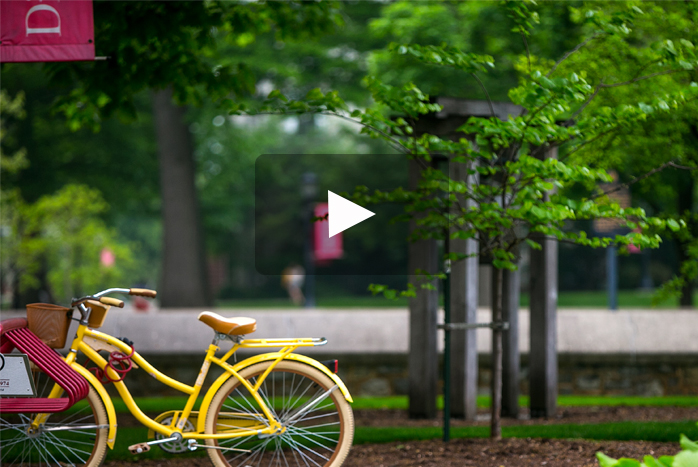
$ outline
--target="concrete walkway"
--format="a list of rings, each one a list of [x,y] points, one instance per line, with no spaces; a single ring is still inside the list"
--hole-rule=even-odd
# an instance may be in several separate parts
[[[633,310],[613,311],[594,309],[561,309],[558,313],[558,348],[561,353],[590,354],[698,354],[698,311],[660,310]],[[307,350],[325,353],[399,354],[408,352],[408,313],[406,309],[317,309],[313,310],[293,309],[265,310],[256,309],[214,310],[225,317],[244,316],[257,319],[257,332],[248,337],[262,338],[283,337],[327,337],[329,342],[328,346]],[[123,309],[112,308],[102,330],[118,337],[124,336],[134,341],[139,353],[203,354],[214,334],[208,326],[196,319],[201,310],[186,309],[139,312],[127,308]],[[520,313],[520,344],[523,354],[529,350],[529,312],[522,309]],[[478,349],[482,354],[490,351],[491,331],[482,328],[478,332]],[[480,310],[477,317],[480,322],[489,322],[489,310]],[[20,314],[16,312],[3,312],[2,320]]]

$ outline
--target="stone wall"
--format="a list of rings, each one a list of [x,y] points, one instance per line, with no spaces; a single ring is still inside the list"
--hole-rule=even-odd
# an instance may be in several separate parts
[[[647,395],[698,394],[698,313],[694,310],[636,310],[562,309],[558,311],[557,336],[559,355],[559,390],[561,394],[610,394]],[[318,360],[339,357],[341,375],[354,395],[407,394],[407,363],[409,315],[406,309],[303,309],[251,310],[215,310],[225,316],[251,316],[257,320],[258,331],[250,337],[260,338],[281,337],[328,337],[328,346],[303,349]],[[101,330],[115,336],[126,336],[133,340],[137,351],[145,356],[158,368],[179,380],[193,384],[212,336],[211,329],[196,319],[200,310],[158,310],[142,313],[128,308],[112,310]],[[130,386],[137,395],[179,394],[140,371],[128,375]],[[481,328],[477,333],[480,362],[479,386],[482,394],[489,393],[488,355],[491,343],[491,331]],[[529,312],[523,309],[519,313],[519,340],[522,357],[521,387],[523,395],[527,393],[527,353],[529,349]],[[479,310],[478,322],[491,321],[488,310]],[[25,315],[24,311],[2,312],[2,319]],[[437,342],[442,349],[443,335],[440,331]]]
[[[651,396],[674,395],[698,395],[698,358],[694,355],[610,355],[560,354],[559,359],[559,393],[565,395],[628,395]],[[403,354],[359,355],[316,355],[312,357],[319,360],[339,358],[339,374],[353,395],[365,396],[406,395],[408,388],[407,357]],[[156,368],[185,383],[194,384],[204,355],[164,355],[145,355]],[[176,391],[156,381],[143,371],[136,370],[128,374],[127,385],[135,396],[182,395]],[[480,357],[479,390],[480,394],[489,394],[490,374],[489,366],[490,356],[483,353]],[[527,355],[522,355],[521,390],[523,395],[528,393],[528,374]],[[222,372],[213,364],[206,385],[210,383]]]

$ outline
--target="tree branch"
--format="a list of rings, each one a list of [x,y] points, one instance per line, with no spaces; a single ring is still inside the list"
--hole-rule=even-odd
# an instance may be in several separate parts
[[[556,70],[559,65],[573,54],[583,47],[591,41],[601,35],[601,33],[595,33],[590,37],[565,54],[561,59],[557,61],[551,69],[545,76],[548,77]]]
[[[597,86],[594,91],[590,96],[579,109],[572,114],[568,120],[571,123],[589,104],[596,96],[599,92],[600,88]]]
[[[476,79],[484,93],[486,97],[491,113],[491,117],[496,117],[495,111],[494,110],[492,101],[486,88],[482,82],[479,78],[475,73],[471,73],[472,76]]]
[[[672,70],[667,70],[662,72],[658,72],[638,77],[624,82],[609,84],[600,83],[596,88],[612,88],[634,83],[640,81],[652,78],[657,76],[669,74],[681,71],[687,71],[683,69],[674,69]]]
[[[588,144],[589,144],[612,132],[618,128],[619,127],[615,127],[615,126],[605,131],[590,139],[583,142],[568,153],[560,160],[566,160],[570,156]]]
[[[683,69],[674,69],[642,76],[637,76],[630,80],[624,82],[609,84],[603,83],[603,80],[596,86],[593,93],[578,110],[574,112],[568,120],[569,123],[582,112],[597,95],[601,88],[608,88],[619,87],[625,85],[652,78],[658,76],[683,71]],[[646,64],[638,70],[638,74],[640,73],[648,67],[657,62],[656,60]]]
[[[521,31],[522,40],[523,40],[526,50],[528,62],[528,70],[530,74],[531,72],[531,63],[530,52],[526,37],[523,31]]]
[[[698,170],[698,167],[694,167],[684,166],[677,164],[673,161],[669,161],[657,167],[638,177],[634,177],[631,181],[621,184],[614,188],[591,197],[590,199],[596,199],[603,196],[625,189],[629,188],[630,186],[670,167],[682,170]]]
[[[337,117],[356,124],[363,126],[383,135],[388,141],[394,149],[404,153],[410,153],[411,151],[398,139],[387,133],[369,124],[334,111],[310,111],[306,113],[312,113]],[[252,114],[247,114],[248,116],[263,115],[297,115],[298,111],[290,111],[288,112],[281,110],[275,111],[263,111]]]

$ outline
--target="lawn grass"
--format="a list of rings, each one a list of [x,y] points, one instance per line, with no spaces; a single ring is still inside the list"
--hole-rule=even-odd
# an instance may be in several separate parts
[[[404,298],[389,300],[381,296],[330,296],[324,297],[320,295],[317,299],[317,307],[322,308],[407,308],[409,299]],[[606,291],[563,291],[558,293],[558,308],[607,308],[608,302]],[[290,309],[297,308],[286,298],[273,298],[271,299],[244,299],[220,300],[215,303],[218,308],[286,308]],[[618,295],[619,308],[638,308],[643,309],[650,308],[653,295],[653,291],[619,290]],[[678,308],[678,299],[669,299],[659,303],[657,307],[663,309]],[[529,307],[529,294],[521,293],[520,307]],[[698,303],[698,292],[696,292],[694,303]]]
[[[698,407],[698,396],[669,396],[653,397],[631,396],[583,396],[561,395],[558,399],[558,406],[650,406],[661,407],[665,406]],[[354,410],[363,409],[408,409],[408,396],[387,396],[385,397],[357,397],[352,405]],[[484,408],[490,407],[490,396],[477,396],[477,407]],[[529,402],[527,396],[521,396],[519,402],[521,406],[527,406]],[[437,400],[438,409],[443,409],[443,399],[440,395]]]
[[[652,397],[630,396],[580,396],[560,395],[558,399],[558,406],[648,406],[661,407],[665,406],[698,407],[698,396],[672,396]],[[353,410],[372,409],[397,409],[406,410],[408,406],[407,396],[376,396],[374,397],[356,397],[352,406]],[[180,410],[184,408],[187,399],[183,397],[142,397],[135,400],[143,412],[164,412],[170,410]],[[125,403],[120,398],[114,398],[113,402],[117,413],[127,413],[128,410]],[[490,396],[478,396],[477,401],[478,408],[486,408],[490,406]],[[528,396],[520,396],[520,405],[528,406]],[[439,408],[443,408],[443,400],[440,396],[437,402]],[[203,398],[198,398],[194,411],[198,409]]]
[[[693,420],[680,422],[624,422],[593,424],[584,424],[524,425],[503,427],[503,437],[524,438],[585,439],[596,440],[617,440],[621,441],[636,440],[663,442],[678,442],[680,435],[685,434],[691,439],[698,439],[698,428]],[[439,439],[442,435],[442,427],[356,427],[354,444],[398,442],[406,442],[418,440]],[[128,452],[128,446],[147,440],[147,428],[119,428],[115,449],[108,453],[107,460],[123,460],[169,458],[175,456],[155,447],[148,452],[135,457]],[[489,426],[471,426],[469,427],[452,427],[451,438],[485,438],[489,436]],[[198,450],[194,452],[176,456],[191,457],[205,456],[205,450]]]
[[[663,442],[678,442],[679,438],[682,433],[693,439],[698,438],[698,428],[693,420],[680,422],[620,422],[597,424],[565,424],[508,426],[502,428],[503,437],[526,438],[585,439],[600,440],[639,440]],[[355,444],[434,439],[442,437],[442,427],[357,427],[355,437]],[[485,438],[489,436],[489,426],[472,426],[468,427],[451,427],[451,438]]]

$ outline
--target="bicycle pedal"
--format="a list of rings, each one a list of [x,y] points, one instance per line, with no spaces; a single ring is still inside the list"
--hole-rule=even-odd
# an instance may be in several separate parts
[[[135,455],[143,453],[149,451],[151,447],[146,443],[140,443],[132,445],[128,448],[131,453]]]

